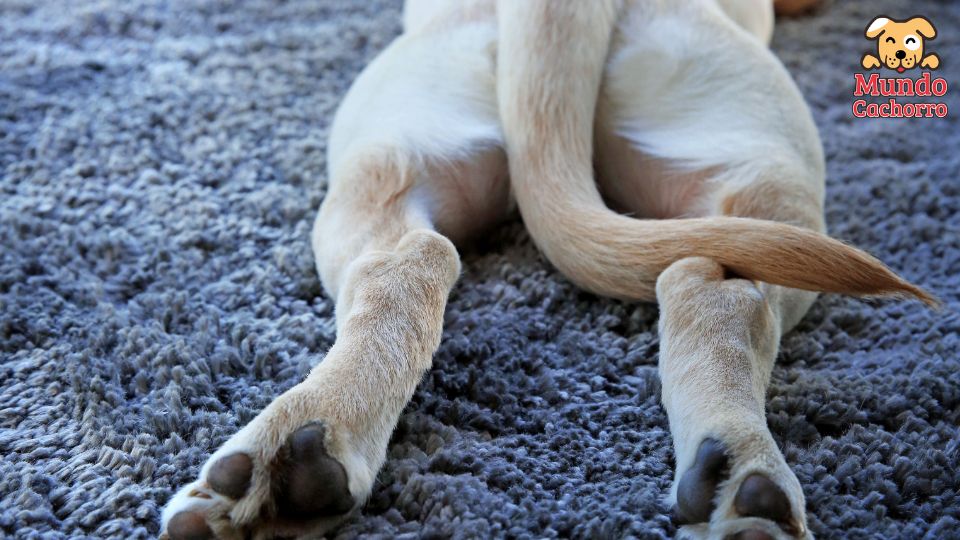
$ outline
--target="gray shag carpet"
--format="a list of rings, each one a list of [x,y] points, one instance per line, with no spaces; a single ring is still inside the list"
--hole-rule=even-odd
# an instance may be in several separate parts
[[[303,377],[334,341],[333,308],[314,271],[308,233],[325,186],[325,142],[332,113],[354,77],[399,31],[398,1],[280,0],[1,0],[0,13],[0,533],[21,538],[101,537],[146,538],[157,535],[159,510],[176,488],[192,479],[207,456],[276,396]],[[835,296],[822,296],[797,330],[785,337],[769,394],[768,423],[805,489],[812,530],[823,538],[947,538],[960,536],[960,298],[960,159],[956,87],[947,96],[953,108],[947,120],[853,120],[852,74],[871,45],[861,34],[874,15],[928,15],[942,32],[934,47],[944,61],[939,75],[960,86],[960,6],[950,2],[832,1],[812,17],[781,21],[773,46],[800,83],[821,129],[829,165],[827,216],[833,235],[870,250],[908,278],[928,287],[946,302],[939,314],[913,302],[866,302]],[[363,514],[335,531],[337,537],[670,537],[676,532],[663,501],[673,474],[671,440],[658,398],[656,308],[585,295],[547,266],[519,223],[511,223],[464,253],[466,270],[451,296],[443,344],[393,437],[387,462]]]

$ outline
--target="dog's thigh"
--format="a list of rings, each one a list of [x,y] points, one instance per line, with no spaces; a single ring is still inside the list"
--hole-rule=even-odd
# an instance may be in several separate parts
[[[383,195],[409,194],[410,206],[421,213],[440,232],[458,243],[508,215],[512,208],[506,162],[497,108],[494,75],[496,23],[491,12],[489,17],[432,26],[431,31],[402,36],[367,67],[349,91],[336,115],[331,132],[328,163],[331,195],[349,194],[358,191],[358,183],[369,183]],[[399,170],[399,175],[386,180],[357,173],[359,167],[372,160],[376,162],[392,161]]]
[[[682,209],[706,216],[710,208],[682,208],[698,202],[709,190],[699,190],[704,181],[735,167],[754,176],[783,164],[792,169],[804,169],[799,180],[822,190],[825,169],[818,133],[802,96],[783,65],[763,44],[737,27],[718,7],[700,9],[700,2],[658,2],[625,12],[617,30],[605,71],[598,105],[595,130],[598,179],[605,193],[633,192],[633,200],[622,201],[626,211],[636,211],[632,207],[656,178],[668,178],[666,194],[661,199],[667,202],[683,199],[679,207],[669,213],[679,215]]]
[[[743,177],[751,180],[720,182],[710,195],[709,204],[712,208],[712,214],[777,221],[826,233],[823,205],[823,192],[804,177],[809,173],[804,169],[790,169],[786,167],[768,170],[756,176],[750,176],[758,173],[752,169],[737,175],[734,168],[728,177]],[[809,309],[817,295],[811,292],[760,283],[760,289],[770,304],[782,333],[786,333],[794,327]]]

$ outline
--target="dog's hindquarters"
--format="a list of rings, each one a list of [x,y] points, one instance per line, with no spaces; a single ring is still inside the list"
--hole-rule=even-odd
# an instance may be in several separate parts
[[[880,294],[911,294],[929,303],[935,302],[928,294],[898,277],[870,255],[817,233],[785,224],[740,218],[714,217],[685,220],[637,220],[615,214],[606,207],[594,183],[592,164],[592,139],[595,103],[608,53],[613,20],[619,15],[616,2],[559,4],[548,2],[502,2],[498,6],[499,36],[497,88],[512,183],[519,208],[533,239],[551,262],[580,287],[599,294],[633,300],[654,301],[654,284],[658,275],[672,263],[687,256],[708,256],[745,278],[804,289],[861,295]],[[710,95],[704,88],[718,81],[705,81],[690,91]],[[775,77],[786,77],[785,70],[774,61]],[[744,35],[753,48],[760,43]],[[681,20],[676,28],[689,32]],[[711,134],[691,133],[694,138]]]
[[[735,242],[751,246],[757,257],[772,256],[768,246],[801,229],[808,232],[789,248],[814,256],[805,267],[816,287],[817,275],[850,275],[852,263],[877,264],[843,247],[832,260],[816,256],[825,249],[823,206],[824,163],[816,131],[803,100],[776,58],[720,14],[686,9],[679,3],[654,18],[625,16],[606,73],[597,122],[599,184],[627,211],[656,211],[669,202],[672,214],[697,217],[702,226],[736,224],[745,217],[758,226],[754,238],[713,236],[711,242],[725,250],[736,249]],[[740,268],[711,253],[709,257],[688,257],[672,263],[658,276],[657,297],[660,307],[659,373],[676,456],[676,473],[670,496],[686,536],[696,538],[807,538],[804,493],[766,425],[765,396],[782,334],[795,326],[817,296],[810,292],[737,278]],[[799,269],[793,254],[770,257],[785,277]],[[635,187],[638,199],[623,198],[624,185]],[[857,281],[873,282],[867,273],[845,283],[858,288]],[[666,171],[666,180],[644,175]],[[750,229],[736,229],[748,237]]]
[[[617,27],[598,106],[595,136],[599,187],[612,204],[638,217],[681,216],[689,220],[657,223],[685,224],[698,217],[707,228],[729,226],[730,239],[717,244],[725,251],[746,245],[758,257],[782,235],[798,234],[789,250],[824,249],[823,201],[825,165],[816,128],[801,95],[782,66],[741,20],[733,20],[721,1],[722,11],[677,3],[644,13],[626,12]],[[794,326],[810,301],[791,302],[783,315],[783,332]],[[817,289],[817,275],[849,273],[849,268],[807,267],[812,282],[805,288]],[[820,264],[848,265],[855,262],[841,246],[833,259],[819,259]],[[773,263],[784,263],[782,279],[793,270],[788,262],[796,255],[767,252]],[[740,265],[727,263],[727,269],[743,276]],[[723,256],[709,255],[713,260],[723,263]],[[684,256],[698,255],[691,249]]]

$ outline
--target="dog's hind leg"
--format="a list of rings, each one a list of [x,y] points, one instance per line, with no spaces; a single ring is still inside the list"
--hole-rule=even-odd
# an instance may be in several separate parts
[[[317,535],[331,528],[364,502],[384,461],[390,434],[439,345],[446,299],[461,269],[457,252],[451,240],[467,236],[507,213],[509,196],[505,157],[499,140],[490,46],[496,34],[492,19],[458,28],[435,29],[432,35],[402,36],[368,67],[345,98],[333,126],[329,151],[330,185],[312,232],[316,263],[324,287],[336,301],[337,335],[335,344],[304,381],[285,392],[210,457],[196,481],[181,490],[164,510],[164,531],[172,540]]]
[[[724,269],[711,259],[689,258],[674,263],[658,278],[657,293],[661,309],[659,369],[663,385],[663,404],[668,413],[676,454],[676,477],[671,495],[675,498],[677,516],[691,536],[707,531],[710,537],[724,537],[752,530],[750,538],[807,537],[803,490],[771,436],[765,420],[765,395],[781,337],[798,322],[813,302],[817,294],[727,276]],[[797,185],[779,182],[757,182],[730,192],[721,190],[713,199],[718,214],[778,220],[821,230],[820,203]]]
[[[782,222],[823,233],[823,158],[813,120],[785,70],[766,49],[721,12],[677,2],[659,4],[660,10],[630,12],[611,56],[598,113],[597,144],[599,183],[610,201],[627,212],[646,217],[690,217],[735,216]],[[697,538],[794,538],[807,536],[804,493],[766,425],[765,395],[782,334],[792,328],[812,304],[816,294],[742,279],[712,259],[692,257],[678,260],[659,275],[655,290],[661,311],[659,372],[676,455],[676,475],[671,492],[682,526],[681,536]],[[817,267],[814,260],[809,272],[822,273],[843,268]],[[778,242],[775,236],[760,242]]]

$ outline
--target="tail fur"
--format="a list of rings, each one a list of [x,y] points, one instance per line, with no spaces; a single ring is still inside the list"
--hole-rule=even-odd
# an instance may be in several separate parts
[[[710,257],[741,277],[799,289],[857,295],[888,295],[913,296],[934,307],[938,301],[924,290],[900,278],[871,255],[812,230],[765,220],[731,217],[667,220],[643,220],[621,216],[607,208],[595,187],[592,164],[592,136],[594,111],[616,12],[616,0],[560,2],[549,0],[501,0],[497,6],[499,31],[497,92],[513,187],[523,219],[537,246],[559,270],[584,289],[598,294],[630,300],[655,301],[655,280],[671,263],[688,256]]]

